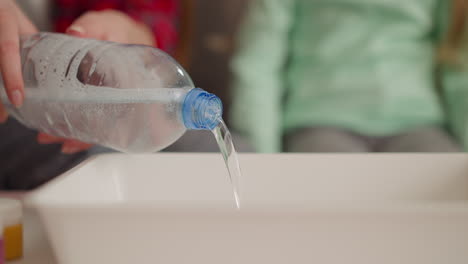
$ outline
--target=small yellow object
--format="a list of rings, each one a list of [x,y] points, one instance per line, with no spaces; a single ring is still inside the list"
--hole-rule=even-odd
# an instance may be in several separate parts
[[[16,200],[10,199],[0,198],[0,218],[3,224],[2,231],[3,229],[3,242],[4,248],[0,249],[4,251],[4,256],[7,261],[14,260],[22,258],[23,254],[23,236],[22,213],[22,207],[20,202]]]
[[[4,231],[3,233],[5,244],[4,243],[5,251],[5,259],[8,260],[12,260],[21,258],[23,253],[23,229],[22,224],[15,224],[17,225],[8,226],[4,227]]]

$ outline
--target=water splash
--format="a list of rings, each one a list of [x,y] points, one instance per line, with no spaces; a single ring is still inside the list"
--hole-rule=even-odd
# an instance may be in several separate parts
[[[237,153],[234,147],[232,140],[232,136],[223,120],[221,120],[216,128],[212,130],[217,142],[221,152],[227,168],[232,186],[233,190],[234,197],[237,208],[240,208],[239,185],[241,174]]]

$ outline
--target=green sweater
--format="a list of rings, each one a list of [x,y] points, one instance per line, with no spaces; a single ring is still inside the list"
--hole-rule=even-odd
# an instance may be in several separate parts
[[[259,152],[275,152],[281,150],[282,137],[291,130],[316,126],[333,126],[372,136],[390,135],[427,125],[444,126],[447,120],[435,83],[435,49],[439,43],[440,13],[446,11],[445,0],[254,0],[251,4],[240,33],[239,50],[233,61],[234,82],[232,111],[230,116],[233,127],[245,135]]]

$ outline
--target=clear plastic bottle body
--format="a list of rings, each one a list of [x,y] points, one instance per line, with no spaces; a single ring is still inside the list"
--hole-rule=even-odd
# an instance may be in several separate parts
[[[186,130],[182,115],[182,108],[185,96],[194,88],[193,82],[183,68],[164,52],[150,47],[138,45],[126,45],[88,39],[81,39],[53,33],[42,33],[23,38],[21,42],[21,53],[25,86],[25,102],[19,110],[10,105],[2,88],[1,98],[11,115],[27,126],[57,136],[78,139],[87,142],[100,144],[124,152],[153,152],[163,149],[178,139]]]

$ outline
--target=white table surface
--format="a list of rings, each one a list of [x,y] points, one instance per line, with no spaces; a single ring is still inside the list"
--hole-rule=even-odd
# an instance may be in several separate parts
[[[24,224],[24,258],[18,261],[7,262],[7,264],[56,264],[50,245],[45,234],[42,226],[36,214],[31,210],[25,207],[23,220]],[[24,196],[24,193],[10,193],[0,192],[0,197],[8,197],[20,199]]]

